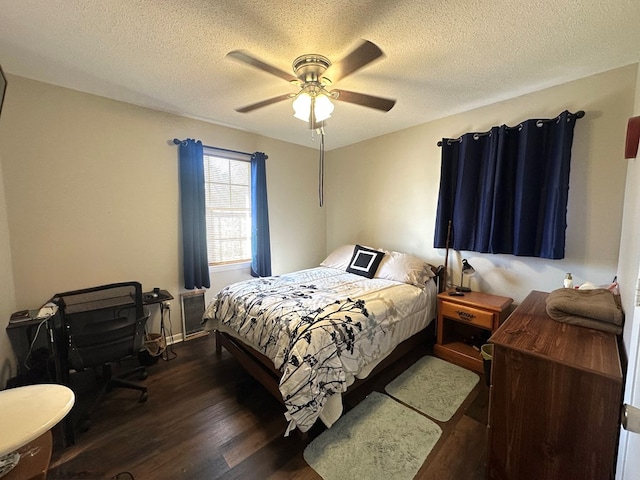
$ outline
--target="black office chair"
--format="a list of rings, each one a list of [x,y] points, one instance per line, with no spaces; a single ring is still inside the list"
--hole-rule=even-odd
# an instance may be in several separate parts
[[[86,431],[90,415],[106,393],[113,387],[122,387],[140,390],[139,402],[144,402],[148,399],[147,388],[144,384],[126,379],[137,374],[142,381],[147,377],[145,366],[137,366],[130,370],[114,373],[111,366],[130,356],[136,358],[143,345],[145,325],[149,315],[144,310],[141,284],[137,282],[124,282],[68,292],[55,295],[53,300],[59,307],[61,335],[64,350],[61,356],[67,360],[63,370],[68,374],[69,369],[80,371],[90,368],[102,368],[104,384],[96,400],[81,423],[81,429]]]

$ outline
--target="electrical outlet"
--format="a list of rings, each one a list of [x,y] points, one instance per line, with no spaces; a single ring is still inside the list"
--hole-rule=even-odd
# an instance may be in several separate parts
[[[168,310],[170,310],[171,306],[171,305],[170,301],[164,301],[163,304],[164,308]]]

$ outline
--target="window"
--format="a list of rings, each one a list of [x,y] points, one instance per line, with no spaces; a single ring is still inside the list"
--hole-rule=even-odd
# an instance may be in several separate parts
[[[204,148],[204,169],[206,205],[207,249],[209,265],[216,265],[251,262],[251,165],[249,156],[208,148]]]

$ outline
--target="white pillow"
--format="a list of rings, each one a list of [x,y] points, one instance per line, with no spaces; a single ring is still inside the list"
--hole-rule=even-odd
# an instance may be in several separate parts
[[[334,268],[346,271],[352,256],[354,252],[355,244],[348,244],[337,248],[332,252],[327,257],[320,265],[326,267]]]
[[[429,279],[435,276],[429,264],[420,258],[408,254],[397,252],[387,252],[380,264],[375,277],[387,279],[423,287]]]

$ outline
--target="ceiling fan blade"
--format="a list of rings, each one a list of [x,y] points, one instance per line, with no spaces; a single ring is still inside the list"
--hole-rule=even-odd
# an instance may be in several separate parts
[[[335,89],[330,92],[335,100],[356,104],[367,107],[387,112],[395,105],[396,101],[395,100],[344,90]]]
[[[323,76],[329,79],[334,83],[343,78],[351,74],[380,57],[385,55],[378,46],[367,40],[363,40],[357,47],[342,59],[332,64],[327,70]]]
[[[228,53],[226,56],[249,65],[253,67],[279,77],[289,82],[297,82],[298,80],[295,76],[260,60],[245,50],[235,50]]]
[[[296,94],[285,94],[274,97],[252,104],[242,107],[234,109],[240,113],[245,113],[276,103],[293,97]]]

